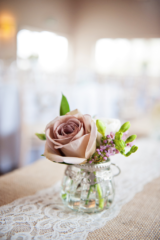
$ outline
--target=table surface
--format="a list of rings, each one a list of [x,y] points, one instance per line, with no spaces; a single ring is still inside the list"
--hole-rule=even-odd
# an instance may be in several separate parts
[[[132,239],[142,240],[151,239],[157,240],[160,239],[160,178],[158,178],[145,185],[144,189],[140,192],[136,194],[134,198],[128,203],[123,206],[118,216],[112,220],[106,223],[104,227],[89,233],[87,239],[95,239],[102,240],[106,239],[113,240],[121,239],[125,240]],[[19,198],[26,196],[32,195],[38,191],[51,186],[57,182],[57,181],[61,180],[64,172],[65,166],[60,164],[53,163],[47,160],[38,160],[37,162],[31,165],[14,171],[10,173],[0,177],[0,206],[7,204]]]

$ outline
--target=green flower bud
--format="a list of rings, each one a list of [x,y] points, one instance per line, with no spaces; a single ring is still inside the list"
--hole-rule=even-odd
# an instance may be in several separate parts
[[[126,157],[130,156],[132,152],[130,151],[125,154]]]
[[[105,136],[106,128],[105,124],[100,120],[97,119],[96,122],[96,124],[98,132],[102,134],[102,136]]]
[[[138,147],[134,145],[134,147],[133,145],[130,150],[133,154],[134,153],[138,150]]]
[[[120,153],[124,155],[125,154],[125,150],[121,150]]]
[[[124,141],[122,140],[117,140],[115,139],[114,141],[116,149],[120,151],[121,153],[122,149],[123,151],[126,145]]]
[[[134,141],[136,139],[137,135],[133,135],[129,136],[126,140],[125,143],[128,143]]]
[[[121,126],[121,127],[119,131],[122,132],[126,132],[130,127],[130,122],[129,121],[125,123]]]
[[[123,135],[123,133],[121,132],[116,132],[115,135],[115,139],[117,140],[121,140],[121,139]]]

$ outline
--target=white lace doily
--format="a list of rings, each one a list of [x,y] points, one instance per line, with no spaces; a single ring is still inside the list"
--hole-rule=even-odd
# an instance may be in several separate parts
[[[141,191],[145,184],[160,176],[160,153],[159,148],[160,142],[149,140],[138,141],[139,150],[128,158],[121,156],[116,156],[111,159],[114,162],[120,167],[122,171],[121,175],[115,178],[116,186],[116,193],[115,200],[111,208],[100,213],[96,214],[87,214],[77,213],[65,207],[61,201],[59,195],[60,187],[60,183],[58,183],[52,187],[41,191],[32,196],[29,196],[15,201],[10,204],[0,207],[0,239],[21,239],[28,240],[32,239],[36,240],[55,239],[59,240],[70,239],[83,240],[87,238],[88,233],[102,227],[110,220],[117,216],[123,205],[131,200],[137,192]]]

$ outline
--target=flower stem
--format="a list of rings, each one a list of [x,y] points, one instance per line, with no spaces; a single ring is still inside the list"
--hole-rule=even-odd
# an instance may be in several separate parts
[[[89,201],[89,198],[92,188],[94,185],[90,185],[90,187],[87,195],[87,199],[85,203],[87,205]]]
[[[65,200],[67,196],[67,194],[63,194],[61,195],[62,199],[64,199]]]
[[[98,194],[99,200],[99,208],[102,209],[104,208],[104,199],[102,197],[102,190],[100,184],[96,184],[96,189]]]
[[[102,190],[100,184],[97,183],[98,184],[90,185],[90,187],[87,195],[87,199],[85,203],[87,205],[89,201],[89,198],[92,188],[95,188],[96,186],[96,190],[98,194],[99,202],[99,208],[102,209],[104,208],[104,199],[102,197]],[[95,177],[95,181],[96,183],[96,178]],[[95,171],[94,174],[96,175]]]

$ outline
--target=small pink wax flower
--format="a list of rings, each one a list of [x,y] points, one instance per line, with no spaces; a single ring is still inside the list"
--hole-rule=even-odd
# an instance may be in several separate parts
[[[128,148],[129,147],[132,147],[135,143],[135,141],[127,143]]]
[[[122,139],[124,142],[127,138],[127,135],[129,131],[127,129],[127,131],[123,133]]]
[[[113,139],[115,137],[115,133],[111,132],[110,135],[111,138]]]

